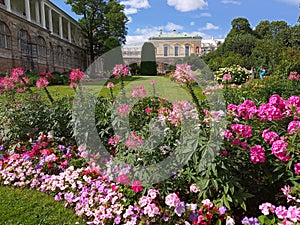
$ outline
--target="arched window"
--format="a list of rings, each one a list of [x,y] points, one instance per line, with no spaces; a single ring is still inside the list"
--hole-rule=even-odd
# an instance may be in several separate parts
[[[25,30],[20,30],[19,33],[19,46],[21,53],[25,54],[29,54],[30,52],[29,41],[30,43],[30,37],[27,31]]]
[[[11,37],[10,32],[6,24],[0,21],[0,48],[4,48],[9,49],[11,48]]]
[[[66,66],[71,67],[71,51],[72,50],[68,49],[66,51]]]
[[[179,45],[175,45],[174,48],[174,56],[179,56],[180,54],[180,46]]]
[[[185,46],[185,56],[190,56],[190,46],[191,45],[187,44]]]
[[[38,56],[46,57],[46,43],[43,37],[39,36],[38,36],[37,40],[37,44]]]
[[[168,45],[164,45],[163,50],[163,52],[164,56],[168,56],[169,54],[169,46]]]
[[[57,62],[60,62],[58,63],[63,64],[63,51],[61,46],[57,46],[56,58]]]

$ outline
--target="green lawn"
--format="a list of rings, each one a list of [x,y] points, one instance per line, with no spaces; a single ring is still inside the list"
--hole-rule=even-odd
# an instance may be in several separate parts
[[[74,212],[70,209],[65,208],[61,202],[56,202],[53,197],[38,191],[33,190],[16,188],[0,186],[0,224],[3,225],[65,225],[86,224],[83,220],[76,216]]]
[[[156,96],[167,98],[171,101],[180,100],[192,100],[188,92],[178,84],[171,81],[168,77],[156,76],[135,76],[133,77],[126,77],[124,80],[126,94],[127,98],[131,96],[133,86],[144,86],[147,92],[147,96],[153,96],[153,88],[151,84],[150,85],[150,80],[156,80],[155,88]],[[116,98],[121,92],[121,87],[120,80],[112,78],[108,81],[87,82],[82,82],[83,90],[84,92],[105,97],[110,97],[110,92],[106,85],[109,81],[115,84],[115,88],[113,90],[113,94]],[[47,87],[54,99],[64,96],[74,96],[75,93],[73,89],[66,85],[64,86],[51,86]],[[198,97],[202,99],[201,89],[196,86],[194,89]],[[45,92],[41,90],[34,89],[34,91],[41,94],[46,97]]]

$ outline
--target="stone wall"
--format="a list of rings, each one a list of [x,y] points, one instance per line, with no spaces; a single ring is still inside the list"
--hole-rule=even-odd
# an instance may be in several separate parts
[[[62,39],[57,35],[33,22],[29,22],[24,18],[8,11],[0,7],[0,23],[7,28],[6,29],[7,38],[9,38],[10,45],[5,48],[0,46],[0,73],[3,73],[15,67],[21,67],[25,70],[44,71],[48,71],[50,72],[57,71],[61,72],[70,70],[72,68],[79,68],[86,69],[86,53],[84,49],[66,40]]]

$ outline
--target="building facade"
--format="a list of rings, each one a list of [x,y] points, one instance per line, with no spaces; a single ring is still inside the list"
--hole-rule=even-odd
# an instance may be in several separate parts
[[[176,61],[176,60],[193,54],[198,55],[200,55],[201,51],[201,43],[202,37],[198,36],[193,36],[185,34],[177,33],[175,29],[172,34],[162,34],[162,30],[158,36],[150,37],[149,40],[154,46],[156,51],[156,57],[157,61],[163,61],[166,63],[170,63]]]
[[[0,0],[0,73],[4,73],[12,68],[21,67],[25,70],[42,71],[47,71],[51,72],[56,71],[62,72],[74,68],[86,68],[86,53],[84,49],[84,38],[80,28],[76,21],[55,5],[48,0]]]

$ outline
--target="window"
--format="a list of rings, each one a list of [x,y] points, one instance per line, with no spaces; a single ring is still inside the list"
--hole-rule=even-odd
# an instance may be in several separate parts
[[[188,45],[185,45],[185,56],[190,56],[190,45],[186,44]]]
[[[72,50],[68,49],[66,51],[66,66],[70,66],[71,68],[71,51]]]
[[[30,43],[30,38],[27,31],[23,30],[20,30],[19,33],[19,45],[21,53],[25,54],[29,54],[30,52],[29,41]]]
[[[0,21],[0,48],[4,48],[9,49],[11,48],[11,39],[10,32],[6,24]]]
[[[175,45],[174,50],[174,56],[179,56],[179,46],[177,45]]]
[[[62,60],[63,62],[63,51],[61,46],[57,46],[57,50],[56,59],[58,62],[58,63],[63,64]]]
[[[45,38],[43,38],[40,36],[38,36],[37,43],[38,56],[46,57],[46,43],[44,39]]]
[[[168,56],[169,54],[169,46],[165,45],[164,48],[164,56]]]

